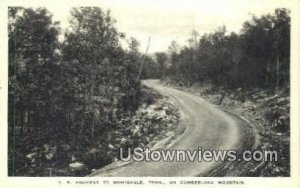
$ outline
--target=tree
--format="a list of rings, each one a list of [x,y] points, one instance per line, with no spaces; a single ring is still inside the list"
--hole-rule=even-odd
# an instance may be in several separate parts
[[[170,44],[168,48],[168,52],[169,60],[170,65],[166,71],[166,73],[170,78],[170,76],[174,77],[172,76],[179,74],[177,73],[178,69],[176,67],[176,63],[178,52],[179,54],[180,47],[177,42],[173,40]]]
[[[289,77],[290,25],[289,11],[285,9],[276,9],[274,14],[269,14],[259,17],[253,16],[251,20],[244,23],[240,34],[233,33],[227,34],[224,26],[211,33],[202,35],[198,40],[198,33],[194,30],[189,40],[189,45],[176,52],[175,42],[171,45],[170,66],[167,71],[168,76],[178,81],[183,82],[188,85],[196,83],[207,82],[211,82],[217,86],[230,88],[241,87],[261,87],[277,89],[289,83]]]
[[[198,44],[198,42],[199,32],[195,30],[193,30],[191,34],[191,38],[189,40],[188,38],[189,47],[193,48],[197,48]]]
[[[55,80],[54,76],[51,72],[56,66],[54,61],[56,56],[55,51],[58,45],[57,38],[59,32],[58,23],[53,23],[50,14],[46,9],[40,8],[38,10],[18,8],[9,9],[11,21],[9,24],[9,59],[10,71],[9,73],[12,90],[15,90],[14,97],[17,97],[18,104],[22,110],[21,132],[23,132],[27,125],[29,120],[33,120],[33,116],[37,119],[44,117],[50,111],[51,101],[49,99],[50,92],[53,88],[51,81]],[[33,122],[33,124],[39,124],[39,122]],[[16,15],[18,11],[20,15]]]
[[[58,22],[52,22],[52,16],[46,9],[42,8],[34,9],[30,8],[10,7],[8,11],[9,19],[9,39],[8,43],[9,51],[9,139],[13,139],[8,143],[13,144],[19,142],[18,147],[16,150],[16,145],[10,146],[14,151],[9,154],[14,156],[10,164],[9,173],[17,173],[14,159],[20,157],[23,152],[14,153],[17,149],[31,147],[32,143],[28,142],[28,132],[29,130],[32,137],[37,133],[33,130],[40,129],[44,129],[53,126],[52,117],[60,113],[58,109],[52,107],[56,102],[58,93],[56,91],[55,83],[56,81],[55,72],[57,68],[56,60],[56,50],[58,46],[57,38],[59,31]],[[36,139],[34,137],[30,140]]]
[[[95,7],[86,7],[82,8],[74,8],[71,12],[71,24],[72,30],[66,34],[62,52],[66,71],[69,75],[73,76],[72,84],[66,84],[69,89],[65,95],[72,97],[73,104],[67,107],[68,116],[75,116],[82,117],[82,122],[72,122],[74,131],[76,136],[80,132],[86,131],[92,138],[97,135],[103,130],[113,126],[117,120],[117,116],[122,114],[122,110],[128,110],[134,107],[137,102],[137,94],[140,82],[135,77],[137,72],[132,64],[131,58],[121,47],[119,40],[123,34],[119,33],[115,27],[115,20],[111,18],[109,11],[103,13],[102,9]],[[133,50],[137,50],[137,45],[133,46]],[[83,118],[81,113],[85,113]],[[88,123],[89,127],[85,127]]]
[[[242,38],[242,46],[244,57],[244,66],[245,70],[248,70],[248,84],[256,84],[265,87],[271,87],[273,88],[278,87],[286,82],[289,82],[289,60],[290,28],[290,22],[289,11],[285,9],[275,9],[275,15],[268,14],[258,18],[254,16],[251,22],[245,22],[243,26],[241,38]],[[260,81],[264,79],[264,83]],[[257,80],[257,82],[253,81]]]
[[[274,43],[276,50],[276,86],[277,90],[279,89],[280,85],[281,85],[287,82],[289,83],[290,53],[290,15],[289,17],[290,12],[289,10],[282,8],[284,9],[276,9],[275,12],[275,22],[274,26],[275,32],[275,45]]]
[[[128,41],[129,52],[136,53],[140,52],[139,51],[140,44],[138,40],[133,37],[130,37],[130,39]]]
[[[167,67],[168,57],[166,53],[161,52],[157,52],[156,54],[155,52],[155,59],[158,65],[158,71],[159,77],[164,77],[165,75],[165,74]]]
[[[39,152],[34,148],[42,148],[44,144],[54,143],[59,147],[60,143],[69,143],[76,152],[92,139],[102,134],[104,130],[112,129],[116,125],[116,121],[124,115],[132,113],[137,107],[140,81],[136,79],[137,71],[129,54],[120,47],[119,39],[125,35],[118,32],[114,25],[115,21],[111,17],[109,11],[104,12],[99,8],[78,8],[72,10],[71,25],[72,29],[65,34],[65,40],[62,44],[57,41],[59,30],[58,23],[52,22],[51,15],[45,8],[27,9],[14,7],[9,9],[9,142],[9,175],[26,174],[26,155],[30,152]],[[29,166],[37,171],[44,166]],[[42,161],[45,156],[42,152],[37,158]]]
[[[173,40],[170,44],[170,46],[168,48],[168,52],[171,54],[175,53],[175,54],[179,52],[180,48],[179,44],[175,41]]]

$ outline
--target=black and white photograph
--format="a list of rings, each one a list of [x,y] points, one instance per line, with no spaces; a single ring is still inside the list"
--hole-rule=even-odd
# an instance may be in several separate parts
[[[292,141],[299,141],[299,134],[290,127],[299,125],[299,121],[291,120],[291,108],[298,100],[293,99],[291,93],[297,85],[292,83],[292,18],[293,12],[291,4],[298,1],[244,0],[184,0],[165,1],[129,0],[119,1],[101,0],[94,4],[76,4],[74,0],[60,3],[24,3],[5,6],[6,22],[0,21],[6,31],[7,54],[0,52],[7,60],[5,83],[0,89],[8,107],[0,106],[6,110],[5,147],[1,155],[7,155],[3,168],[8,177],[83,177],[87,178],[120,177],[195,177],[195,182],[183,181],[172,183],[193,185],[222,184],[211,179],[205,181],[200,178],[232,177],[233,182],[223,184],[245,184],[241,177],[292,178],[292,169],[300,169],[292,160],[292,154],[299,154],[299,149]],[[173,182],[157,179],[154,184],[169,185]]]

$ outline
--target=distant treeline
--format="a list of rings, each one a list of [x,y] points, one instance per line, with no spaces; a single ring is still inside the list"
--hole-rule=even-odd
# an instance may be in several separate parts
[[[286,9],[276,9],[274,14],[269,14],[259,17],[253,16],[251,20],[244,23],[240,32],[227,34],[225,26],[221,27],[212,33],[205,34],[200,37],[198,31],[193,31],[187,46],[181,47],[173,40],[169,48],[169,53],[157,53],[153,59],[155,61],[156,71],[152,68],[148,69],[145,67],[146,77],[157,77],[170,78],[174,81],[187,85],[191,85],[196,83],[209,82],[217,86],[229,88],[244,87],[242,88],[253,87],[258,87],[274,89],[283,86],[289,85],[290,65],[290,11]]]
[[[70,27],[65,33],[62,42],[57,39],[62,32],[58,22],[53,22],[51,14],[44,8],[31,9],[33,8],[9,7],[9,34],[9,110],[8,119],[9,131],[9,175],[30,175],[30,173],[37,173],[39,168],[43,170],[44,166],[36,166],[34,171],[26,163],[26,155],[31,152],[37,153],[44,144],[57,145],[57,143],[66,143],[79,152],[80,148],[85,147],[97,136],[114,127],[116,122],[124,116],[130,115],[137,107],[140,82],[137,78],[138,72],[138,66],[135,61],[135,53],[121,47],[120,40],[126,36],[114,27],[115,20],[110,15],[109,11],[105,12],[99,8],[75,8],[71,10]]]

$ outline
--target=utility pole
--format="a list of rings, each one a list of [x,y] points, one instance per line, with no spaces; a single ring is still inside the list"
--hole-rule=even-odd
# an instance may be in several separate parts
[[[145,52],[146,53],[142,56],[141,63],[141,64],[138,75],[137,76],[136,82],[139,80],[141,72],[142,72],[143,64],[144,64],[145,56],[148,52],[150,44],[151,37],[149,37],[147,46]]]

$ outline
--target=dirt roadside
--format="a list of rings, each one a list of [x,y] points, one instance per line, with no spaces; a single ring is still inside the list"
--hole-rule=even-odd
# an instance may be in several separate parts
[[[239,173],[239,176],[253,176],[255,177],[260,176],[265,177],[284,176],[282,177],[290,176],[290,129],[289,122],[290,115],[289,111],[290,105],[290,100],[288,88],[279,91],[275,93],[272,91],[267,91],[256,88],[245,90],[239,88],[235,90],[231,90],[217,89],[211,86],[205,85],[197,85],[190,87],[179,86],[175,83],[165,82],[160,83],[164,85],[192,93],[220,107],[225,110],[234,114],[248,122],[255,130],[259,136],[257,150],[266,150],[277,151],[278,157],[278,161],[268,162],[264,161],[260,162],[251,161],[243,164],[240,168],[234,169],[221,175],[226,176],[235,176]],[[216,171],[209,173],[206,176],[212,176]]]

